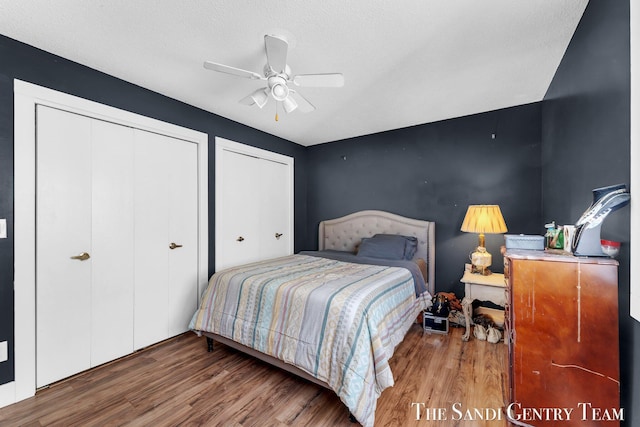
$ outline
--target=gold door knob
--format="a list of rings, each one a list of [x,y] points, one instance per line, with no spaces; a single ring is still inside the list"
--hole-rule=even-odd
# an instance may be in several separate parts
[[[71,259],[83,261],[89,259],[90,257],[90,255],[86,252],[84,252],[78,255],[69,257],[71,258]]]
[[[169,246],[169,248],[173,250],[174,249],[182,247],[184,245],[175,244],[177,243],[172,242]]]

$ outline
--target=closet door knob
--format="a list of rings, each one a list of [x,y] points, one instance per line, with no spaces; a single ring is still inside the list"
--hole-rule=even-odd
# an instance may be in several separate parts
[[[275,233],[275,238],[278,239],[284,234],[281,233]]]
[[[173,250],[174,249],[182,247],[184,245],[175,244],[177,243],[172,242],[169,246],[169,248]]]
[[[242,236],[239,236],[236,240],[239,242],[241,242],[245,240]]]
[[[69,257],[71,258],[71,259],[83,261],[86,260],[90,258],[90,256],[88,253],[84,252],[78,255]]]

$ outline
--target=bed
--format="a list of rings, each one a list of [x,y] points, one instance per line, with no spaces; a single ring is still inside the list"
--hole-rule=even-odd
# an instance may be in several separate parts
[[[396,347],[402,340],[420,312],[430,306],[435,284],[435,222],[412,219],[386,212],[370,210],[320,222],[318,251],[304,251],[297,254],[225,269],[213,275],[190,324],[190,330],[207,337],[211,352],[214,340],[244,352],[334,391],[348,408],[352,417],[366,427],[374,426],[377,399],[384,389],[393,385],[394,379],[388,363]]]

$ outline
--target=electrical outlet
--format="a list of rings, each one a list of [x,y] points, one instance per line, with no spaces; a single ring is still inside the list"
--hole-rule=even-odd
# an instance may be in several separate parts
[[[8,360],[8,342],[6,341],[2,341],[4,342],[0,342],[0,362],[3,362]]]
[[[0,219],[0,238],[7,238],[7,226],[6,219]]]

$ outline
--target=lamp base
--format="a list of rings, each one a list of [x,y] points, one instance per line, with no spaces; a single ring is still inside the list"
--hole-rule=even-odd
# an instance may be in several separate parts
[[[491,273],[489,267],[492,263],[492,257],[490,253],[486,249],[484,246],[478,246],[474,252],[470,256],[472,267],[472,271],[484,275],[490,275]]]
[[[493,274],[492,273],[490,269],[485,267],[485,268],[480,267],[473,265],[471,267],[471,273],[476,274],[478,274],[486,276]]]

